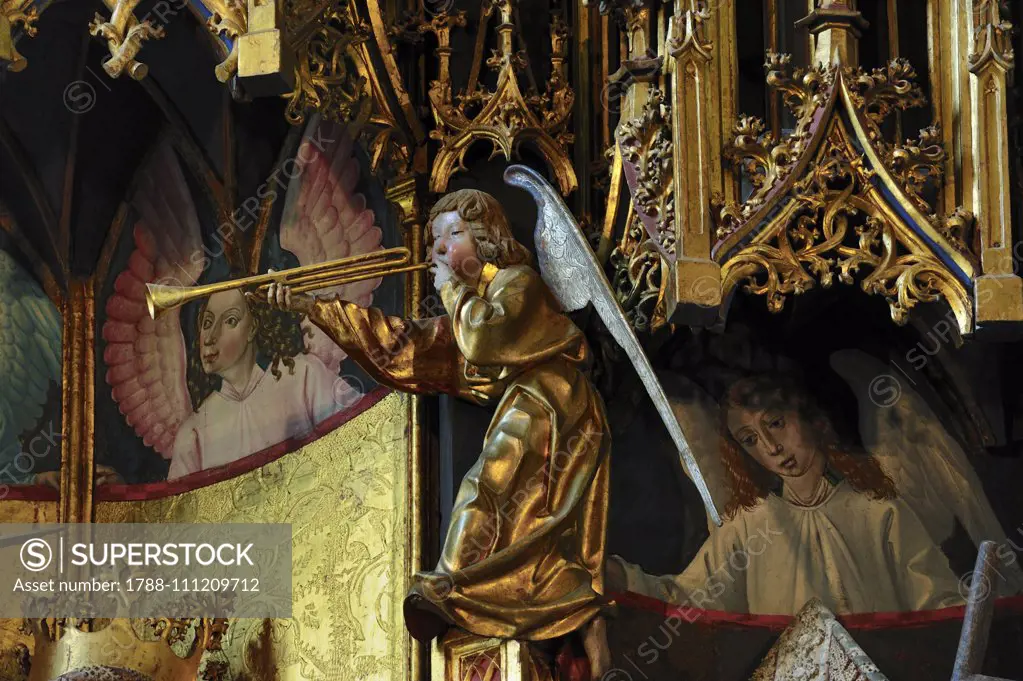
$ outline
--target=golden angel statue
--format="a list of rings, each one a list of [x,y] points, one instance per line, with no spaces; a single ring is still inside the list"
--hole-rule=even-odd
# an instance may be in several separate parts
[[[417,574],[405,604],[406,625],[414,637],[428,641],[452,624],[478,635],[531,640],[553,639],[584,628],[584,644],[594,673],[607,669],[606,648],[599,648],[606,604],[603,569],[609,477],[610,434],[604,403],[587,374],[591,354],[583,334],[565,313],[591,302],[632,355],[645,358],[579,228],[554,190],[532,170],[514,165],[504,174],[508,182],[532,192],[540,210],[535,242],[542,276],[530,266],[531,254],[513,238],[501,204],[484,192],[465,188],[442,197],[431,210],[427,227],[433,280],[447,314],[424,319],[401,319],[342,299],[293,294],[286,285],[271,285],[266,295],[271,306],[304,312],[376,380],[404,392],[452,394],[478,403],[498,405],[478,458],[461,483],[444,547],[436,570]],[[673,416],[684,460],[690,455]],[[694,465],[687,470],[703,491],[702,478]],[[672,413],[661,390],[664,413]]]

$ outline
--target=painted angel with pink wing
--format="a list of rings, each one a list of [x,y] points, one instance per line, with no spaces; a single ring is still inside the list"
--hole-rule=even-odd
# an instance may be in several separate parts
[[[201,236],[197,213],[179,164],[170,145],[162,145],[143,170],[132,203],[139,217],[134,227],[134,249],[106,304],[107,320],[104,326],[106,379],[121,413],[144,442],[170,461],[169,480],[223,466],[287,440],[308,434],[317,424],[353,403],[360,393],[338,376],[346,354],[298,315],[269,309],[236,289],[213,294],[196,304],[151,320],[145,302],[146,283],[194,286],[211,262]],[[285,197],[279,243],[304,265],[379,250],[382,234],[363,195],[355,190],[360,176],[353,142],[342,128],[313,119],[303,136]],[[369,306],[380,279],[338,286],[335,293]],[[185,328],[195,328],[192,340],[186,342]]]

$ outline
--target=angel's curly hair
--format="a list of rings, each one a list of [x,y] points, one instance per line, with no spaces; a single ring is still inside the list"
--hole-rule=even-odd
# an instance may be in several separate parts
[[[468,188],[455,191],[442,196],[431,209],[426,227],[427,248],[432,246],[432,225],[435,218],[443,212],[457,212],[459,216],[467,225],[475,241],[480,259],[485,263],[490,263],[500,268],[523,264],[532,264],[532,254],[514,238],[506,214],[498,201],[491,195],[482,191]]]
[[[282,363],[290,375],[294,373],[295,364],[294,357],[310,352],[305,340],[307,333],[301,327],[302,314],[295,312],[274,310],[265,305],[253,302],[245,296],[245,304],[254,321],[256,330],[255,339],[257,354],[257,362],[267,362],[269,370],[276,381],[283,376],[281,368]],[[188,389],[194,412],[198,410],[204,400],[221,387],[222,381],[220,376],[207,374],[202,366],[200,340],[201,319],[207,307],[210,298],[206,297],[195,314],[196,332],[188,358],[186,376]]]
[[[879,461],[865,450],[842,442],[831,420],[807,389],[792,377],[781,374],[764,374],[742,379],[732,384],[722,401],[720,431],[721,453],[726,479],[731,491],[731,497],[725,507],[725,517],[732,518],[742,509],[751,510],[759,504],[777,484],[777,478],[749,456],[742,447],[731,435],[727,426],[728,412],[732,409],[762,409],[772,407],[795,411],[809,432],[816,434],[818,446],[826,453],[828,464],[832,470],[842,475],[853,489],[874,499],[894,499],[897,495],[896,485]]]

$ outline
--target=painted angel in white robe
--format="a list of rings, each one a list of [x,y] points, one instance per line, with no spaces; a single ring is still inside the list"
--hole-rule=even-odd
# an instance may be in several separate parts
[[[678,575],[654,576],[614,555],[608,562],[609,581],[616,586],[662,600],[697,608],[759,614],[795,615],[809,599],[816,597],[837,613],[929,610],[963,603],[958,580],[915,510],[901,496],[896,482],[874,456],[842,444],[824,412],[807,392],[782,375],[768,374],[738,381],[729,389],[721,409],[719,455],[729,496],[723,526],[711,529],[710,536],[684,571]]]
[[[204,300],[195,314],[196,338],[187,350],[181,318],[189,309],[150,319],[144,301],[147,282],[194,286],[208,261],[193,203],[172,150],[163,147],[145,172],[133,203],[141,218],[134,228],[135,249],[107,304],[108,320],[104,326],[106,378],[121,411],[144,442],[170,460],[169,479],[228,464],[287,440],[309,434],[318,423],[352,403],[360,393],[338,376],[345,355],[300,317],[272,311],[247,299],[240,290],[220,292]],[[311,120],[296,157],[301,170],[289,181],[280,233],[281,246],[294,254],[302,265],[379,250],[382,234],[363,195],[355,190],[360,176],[352,140],[343,130],[318,119]],[[369,305],[380,279],[341,286],[345,296]]]
[[[4,383],[0,389],[0,485],[32,483],[34,475],[43,472],[36,469],[38,447],[22,447],[21,436],[31,429],[48,427],[39,423],[51,386],[61,381],[61,351],[62,325],[60,312],[29,273],[7,252],[0,250],[0,374]],[[60,426],[58,422],[55,427],[59,438]],[[49,424],[48,431],[52,433],[55,425]]]

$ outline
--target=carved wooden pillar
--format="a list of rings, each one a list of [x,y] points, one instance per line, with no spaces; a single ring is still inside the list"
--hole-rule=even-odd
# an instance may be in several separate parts
[[[238,38],[238,75],[248,93],[253,96],[272,96],[286,93],[294,88],[294,56],[285,41],[283,9],[283,0],[248,0],[247,25],[248,32]]]
[[[968,46],[970,40],[972,7],[975,0],[928,0],[928,18],[929,64],[934,118],[941,123],[942,145],[949,156],[939,204],[940,212],[947,213],[960,206],[968,211],[974,212],[972,193],[963,189],[973,184],[973,166],[968,161],[973,135],[972,127],[968,124],[972,116],[972,103],[969,95]]]
[[[1009,145],[1007,119],[1007,76],[1013,70],[1012,25],[1001,18],[998,0],[986,0],[974,6],[973,48],[969,58],[971,114],[968,124],[972,129],[972,147],[970,151],[973,183],[965,188],[972,196],[973,209],[980,232],[980,255],[983,274],[975,282],[976,322],[978,329],[986,324],[1023,321],[1023,281],[1016,273],[1011,225]]]
[[[626,15],[627,57],[622,63],[619,69],[608,77],[610,85],[619,93],[624,93],[620,114],[620,122],[640,117],[661,71],[662,59],[652,51],[648,34],[651,10],[646,7],[625,9]]]
[[[408,494],[406,498],[406,549],[404,575],[410,576],[425,568],[423,553],[424,538],[428,536],[426,525],[426,505],[424,479],[427,470],[424,397],[420,395],[409,395],[407,417],[408,429],[407,469]],[[416,191],[416,181],[414,175],[403,175],[390,182],[385,192],[386,199],[397,207],[405,245],[410,251],[412,264],[424,262],[424,228],[421,209]],[[425,272],[414,272],[407,275],[405,313],[407,317],[418,318],[432,314],[424,307]],[[421,678],[426,649],[406,634],[406,639],[412,651],[407,660],[407,679]]]
[[[807,26],[815,47],[813,61],[822,64],[840,63],[853,68],[859,65],[858,41],[861,36],[861,30],[867,27],[867,23],[859,12],[853,8],[850,0],[821,0],[818,5],[810,14],[796,22],[797,26]]]
[[[61,483],[58,521],[65,523],[92,522],[93,465],[94,461],[95,343],[95,293],[92,279],[70,278],[64,305],[62,403],[63,410]]]
[[[673,102],[672,106],[673,182],[675,221],[677,231],[674,275],[666,291],[666,317],[675,323],[708,323],[714,319],[721,301],[720,266],[710,258],[714,230],[711,212],[712,191],[721,189],[715,185],[713,168],[721,166],[721,143],[711,135],[711,120],[719,117],[712,94],[712,43],[705,38],[704,23],[711,17],[706,10],[698,8],[696,0],[689,0],[688,7],[673,17],[668,49],[671,60]]]

